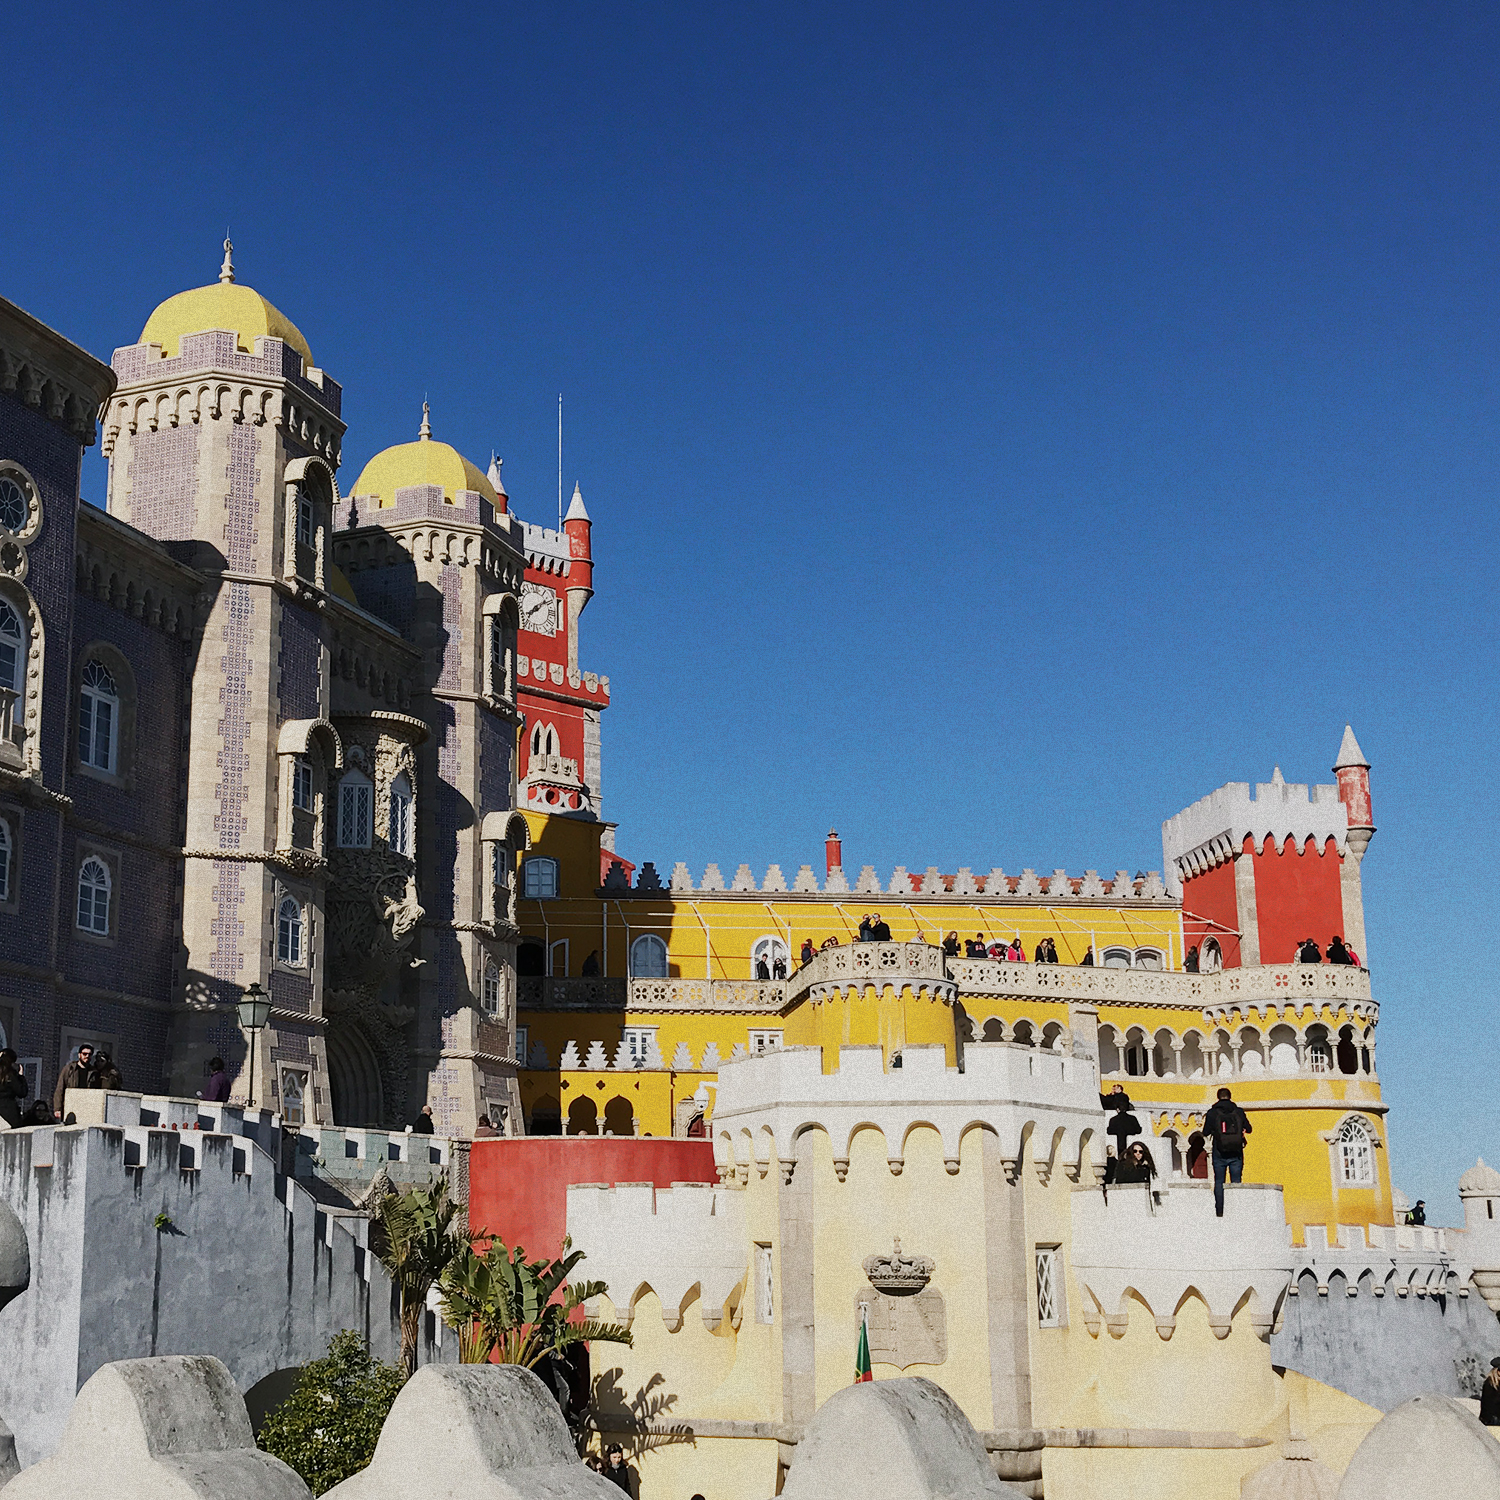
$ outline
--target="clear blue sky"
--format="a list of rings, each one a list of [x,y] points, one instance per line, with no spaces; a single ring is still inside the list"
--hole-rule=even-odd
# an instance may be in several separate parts
[[[579,478],[594,517],[598,594],[583,622],[585,665],[612,676],[604,793],[625,854],[659,864],[816,863],[832,822],[854,867],[1159,868],[1161,820],[1226,780],[1326,780],[1346,719],[1371,757],[1378,832],[1364,866],[1397,1182],[1456,1214],[1455,1175],[1482,1150],[1500,1159],[1494,1107],[1495,537],[1500,11],[1484,4],[833,6],[89,6],[8,15],[0,291],[107,358],[169,293],[214,279],[227,224],[242,277],[294,317],[346,394],[345,485],[378,448],[414,437],[425,392],[437,432],[483,463],[498,448],[516,509],[533,520],[555,513],[555,395],[568,398],[567,487]],[[84,490],[104,493],[95,449]]]

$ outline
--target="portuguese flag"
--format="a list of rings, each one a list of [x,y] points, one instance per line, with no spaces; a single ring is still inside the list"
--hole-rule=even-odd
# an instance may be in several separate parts
[[[867,1321],[862,1318],[856,1354],[854,1383],[872,1382],[873,1378],[867,1330]]]

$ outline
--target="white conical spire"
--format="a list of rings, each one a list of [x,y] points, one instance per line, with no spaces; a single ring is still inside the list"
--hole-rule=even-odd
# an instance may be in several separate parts
[[[580,486],[575,481],[575,490],[566,514],[565,521],[577,520],[589,521],[590,517],[584,504]]]
[[[430,409],[428,401],[424,400],[423,405],[423,418],[419,430],[419,440],[426,441],[431,439]]]
[[[224,257],[219,275],[219,282],[224,283],[232,283],[236,280],[232,261],[232,242],[227,233],[223,243],[224,251]]]
[[[1336,771],[1346,767],[1358,767],[1369,768],[1369,763],[1365,758],[1350,725],[1346,724],[1337,759],[1332,769]]]
[[[1273,770],[1273,775],[1271,784],[1274,786],[1285,785],[1284,780],[1280,766],[1276,765]]]
[[[492,450],[491,462],[487,474],[487,478],[498,495],[506,495],[501,475],[503,460],[496,456]]]

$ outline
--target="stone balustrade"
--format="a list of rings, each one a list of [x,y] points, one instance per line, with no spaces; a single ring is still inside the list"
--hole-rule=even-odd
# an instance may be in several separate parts
[[[1208,1308],[1209,1323],[1217,1338],[1226,1338],[1242,1300],[1252,1328],[1261,1338],[1268,1338],[1292,1276],[1295,1255],[1289,1244],[1281,1187],[1265,1185],[1227,1186],[1224,1219],[1216,1218],[1212,1184],[1175,1183],[1150,1192],[1145,1185],[1120,1185],[1105,1193],[1097,1188],[1079,1188],[1072,1196],[1072,1268],[1086,1300],[1079,1312],[1089,1333],[1097,1337],[1103,1324],[1115,1337],[1124,1333],[1131,1313],[1132,1293],[1149,1309],[1159,1335],[1168,1340],[1175,1329],[1177,1311],[1187,1294],[1196,1291]]]
[[[548,978],[528,977],[518,980],[518,1006],[520,1010],[585,1011],[598,1010],[621,1011],[628,1005],[630,1010],[775,1014],[786,1004],[788,987],[786,981],[720,980],[672,978]]]
[[[874,985],[941,987],[951,991],[953,987],[941,948],[920,942],[858,942],[824,949],[808,963],[794,973],[786,983],[786,1001],[791,1001],[812,990],[830,988],[838,990]]]
[[[1353,1010],[1372,1007],[1369,970],[1351,966],[1301,963],[1232,968],[1206,973],[1022,963],[984,959],[949,959],[947,969],[962,996],[980,996],[1199,1009],[1226,1014],[1233,1010],[1315,1006],[1324,1001],[1345,1003]]]

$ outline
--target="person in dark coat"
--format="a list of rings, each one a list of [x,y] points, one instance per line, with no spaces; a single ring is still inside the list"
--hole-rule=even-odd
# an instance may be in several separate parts
[[[49,1125],[56,1122],[56,1116],[49,1102],[44,1098],[39,1097],[27,1112],[24,1118],[24,1123],[29,1126],[34,1125]]]
[[[617,1444],[613,1444],[607,1450],[603,1477],[617,1486],[628,1495],[635,1496],[634,1473],[626,1462],[622,1448]]]
[[[1327,951],[1327,960],[1330,964],[1345,965],[1351,965],[1353,961],[1340,935],[1335,934],[1331,939]]]
[[[1085,966],[1090,967],[1095,966],[1095,960],[1093,948],[1091,944],[1080,962],[1080,966]]]
[[[432,1109],[430,1105],[424,1105],[421,1110],[413,1126],[414,1133],[434,1134],[434,1124],[432,1114]]]
[[[770,969],[764,954],[757,958],[755,966],[755,978],[760,981],[767,981],[771,978]]]
[[[1137,1141],[1132,1143],[1119,1159],[1114,1178],[1117,1184],[1136,1183],[1149,1183],[1157,1174],[1154,1159],[1143,1142]]]
[[[1115,1140],[1117,1155],[1123,1160],[1130,1137],[1141,1133],[1141,1124],[1132,1111],[1132,1102],[1121,1084],[1115,1084],[1111,1092],[1100,1096],[1102,1106],[1110,1116],[1106,1128],[1108,1134]]]
[[[1406,1224],[1413,1226],[1426,1226],[1425,1200],[1418,1200],[1406,1216]]]
[[[123,1090],[124,1085],[123,1076],[107,1051],[101,1049],[94,1056],[93,1064],[88,1084],[91,1089],[118,1091]]]
[[[871,940],[882,942],[888,942],[892,941],[891,929],[887,923],[883,921],[879,913],[874,913],[871,930]]]
[[[1248,1117],[1232,1099],[1231,1091],[1225,1086],[1217,1090],[1217,1101],[1205,1114],[1204,1134],[1211,1143],[1216,1215],[1222,1218],[1224,1210],[1224,1187],[1226,1175],[1234,1185],[1242,1181],[1245,1141],[1253,1131]]]
[[[7,1047],[0,1051],[0,1118],[11,1128],[18,1128],[23,1122],[23,1101],[27,1091],[24,1077],[19,1071],[17,1054],[12,1048]]]
[[[1188,1178],[1206,1180],[1209,1175],[1209,1160],[1203,1132],[1195,1130],[1189,1134],[1186,1161],[1186,1170]]]
[[[858,941],[863,942],[870,941],[872,924],[869,914],[863,914],[858,929]]]
[[[59,1118],[63,1116],[67,1089],[84,1089],[89,1087],[92,1067],[93,1046],[86,1043],[79,1047],[76,1058],[68,1063],[59,1074],[52,1101],[52,1113]]]
[[[1188,951],[1184,959],[1183,972],[1196,973],[1200,972],[1199,949],[1194,944]]]
[[[1500,1357],[1492,1358],[1490,1371],[1482,1385],[1480,1395],[1480,1421],[1486,1426],[1500,1426]]]
[[[210,1077],[201,1097],[207,1102],[227,1103],[230,1096],[231,1084],[222,1058],[216,1056],[210,1060]]]
[[[600,960],[597,950],[593,950],[584,960],[580,971],[581,977],[600,977]]]

